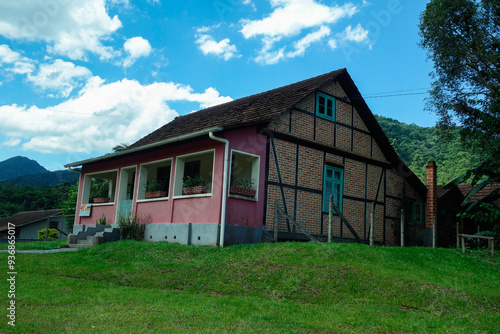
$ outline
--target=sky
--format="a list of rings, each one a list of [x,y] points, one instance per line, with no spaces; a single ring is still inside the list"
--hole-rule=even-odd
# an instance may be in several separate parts
[[[141,1],[125,0],[0,0],[0,161],[19,155],[36,160],[48,170],[61,170],[67,164],[112,152],[113,147],[122,143],[131,144],[180,115],[296,82],[341,68],[347,69],[373,113],[422,126],[434,126],[437,117],[425,108],[425,100],[431,81],[432,64],[419,46],[418,21],[427,1],[409,0],[360,0],[344,1],[322,0],[145,0]]]

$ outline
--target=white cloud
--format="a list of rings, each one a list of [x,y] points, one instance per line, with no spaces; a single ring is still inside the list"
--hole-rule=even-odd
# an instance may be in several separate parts
[[[343,40],[358,42],[358,43],[365,42],[368,40],[368,31],[363,28],[359,23],[354,29],[349,25],[345,30],[343,33]]]
[[[68,97],[75,87],[81,84],[82,80],[89,78],[92,74],[90,70],[84,67],[79,66],[75,66],[75,64],[58,59],[55,60],[55,61],[49,64],[41,64],[37,73],[34,75],[29,74],[27,79],[37,87],[43,90],[53,90],[57,91],[56,97]]]
[[[35,68],[35,62],[32,60],[22,56],[18,52],[11,50],[8,45],[2,44],[4,45],[0,45],[0,67],[4,68],[8,71],[15,74],[27,74],[33,72]]]
[[[303,56],[307,48],[313,43],[320,41],[324,37],[330,35],[331,29],[326,26],[321,26],[317,31],[310,33],[303,38],[294,43],[295,50],[293,52],[289,52],[286,56],[290,58],[298,56]]]
[[[259,63],[266,64],[274,64],[282,60],[298,56],[302,56],[310,45],[319,41],[331,33],[330,25],[336,24],[339,20],[353,16],[359,9],[351,3],[347,3],[341,6],[337,5],[329,6],[319,3],[314,0],[270,0],[273,11],[267,16],[259,20],[241,20],[242,27],[240,31],[246,39],[259,36],[262,40],[262,46],[254,60]],[[309,31],[304,37],[294,41],[289,40],[303,33]],[[284,41],[285,45],[275,49],[274,46],[278,41]],[[285,52],[287,42],[293,46],[293,51]],[[315,31],[310,31],[315,28]]]
[[[124,67],[128,67],[132,65],[138,58],[148,56],[152,52],[152,48],[149,41],[139,36],[140,37],[134,37],[127,40],[124,44],[123,48],[127,52],[128,56],[124,59],[123,64]]]
[[[235,45],[230,44],[230,39],[228,38],[223,39],[218,42],[209,34],[210,30],[219,27],[217,26],[213,27],[202,27],[197,29],[197,33],[195,35],[196,39],[196,43],[204,55],[209,55],[209,54],[217,56],[227,61],[228,60],[235,57],[239,57],[237,49]]]
[[[112,47],[103,44],[122,24],[118,16],[110,17],[107,12],[105,0],[65,1],[45,1],[17,0],[0,2],[0,35],[10,39],[34,41],[43,41],[49,44],[46,49],[51,53],[66,56],[74,60],[85,60],[89,52],[98,55],[101,60],[109,60],[117,54]]]
[[[313,0],[271,0],[271,5],[274,10],[270,15],[260,20],[241,20],[242,28],[240,31],[246,39],[256,36],[261,35],[272,37],[281,36],[293,36],[298,34],[304,29],[319,26],[326,24],[332,24],[343,18],[353,16],[357,11],[357,7],[350,3],[347,3],[342,6],[335,5],[331,7],[318,3]]]
[[[368,44],[371,49],[371,42],[369,38],[369,31],[364,29],[359,23],[354,29],[350,24],[342,33],[337,34],[335,39],[330,39],[328,43],[333,51],[335,49],[340,45],[338,44],[344,45],[349,42],[361,43]]]
[[[119,142],[133,142],[176,117],[178,113],[169,107],[168,101],[189,101],[199,103],[201,108],[229,101],[231,97],[222,97],[216,89],[210,87],[201,93],[195,93],[190,86],[169,82],[164,82],[142,85],[138,81],[125,79],[107,84],[99,77],[92,77],[77,97],[51,107],[44,108],[10,105],[0,106],[0,132],[8,137],[11,145],[20,145],[20,149],[49,153],[74,152],[108,152]]]

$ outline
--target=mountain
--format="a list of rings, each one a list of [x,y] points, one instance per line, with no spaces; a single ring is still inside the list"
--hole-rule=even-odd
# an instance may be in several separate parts
[[[72,172],[65,170],[61,170],[59,171],[38,173],[20,176],[6,180],[0,182],[1,183],[8,183],[18,185],[30,186],[34,187],[43,186],[55,186],[64,182],[75,183],[79,177],[79,173]]]
[[[49,172],[45,168],[40,165],[34,160],[25,157],[17,156],[0,162],[0,181],[6,180],[26,175],[38,173]]]

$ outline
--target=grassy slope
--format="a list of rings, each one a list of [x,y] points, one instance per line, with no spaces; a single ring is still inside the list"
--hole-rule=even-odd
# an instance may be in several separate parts
[[[8,327],[4,319],[0,324],[0,333],[118,333],[163,332],[223,333],[236,332],[283,333],[330,333],[334,332],[371,333],[433,332],[446,333],[495,333],[500,323],[499,265],[494,260],[462,255],[454,250],[442,249],[371,247],[352,244],[328,244],[294,243],[249,245],[224,248],[198,247],[143,242],[121,241],[74,252],[54,254],[17,254],[18,281],[16,286],[17,324],[15,328]],[[6,263],[6,254],[0,254],[1,263]],[[7,291],[5,280],[0,290]]]

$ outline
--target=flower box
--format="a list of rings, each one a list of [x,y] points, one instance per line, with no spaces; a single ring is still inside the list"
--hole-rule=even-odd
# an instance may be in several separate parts
[[[167,192],[165,191],[148,191],[150,192],[145,192],[145,198],[148,199],[156,198],[167,197]]]
[[[187,187],[183,187],[183,195],[189,195],[198,194],[202,194],[207,192],[207,188],[208,187],[199,185],[197,186]]]
[[[255,197],[256,191],[255,189],[250,189],[234,186],[230,186],[230,194],[238,195],[248,197]]]
[[[107,203],[111,200],[110,199],[109,197],[94,197],[96,198],[92,198],[94,199],[92,200],[94,204],[103,203]]]

